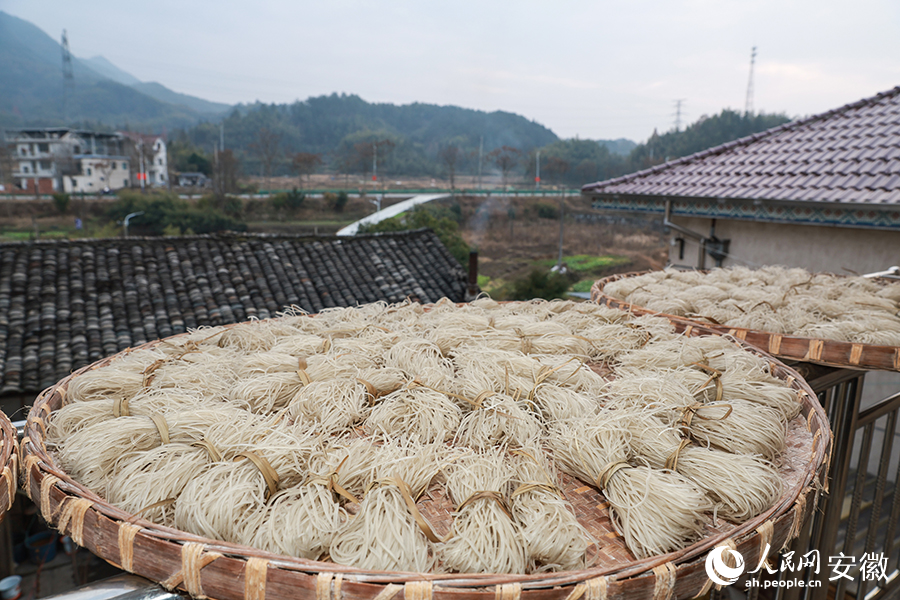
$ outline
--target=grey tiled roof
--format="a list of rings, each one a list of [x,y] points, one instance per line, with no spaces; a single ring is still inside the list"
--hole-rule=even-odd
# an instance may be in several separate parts
[[[466,274],[430,229],[409,232],[336,238],[274,235],[234,235],[35,242],[0,244],[0,393],[38,392],[79,367],[126,348],[203,325],[216,325],[272,316],[293,304],[313,313],[332,306],[349,306],[381,300],[396,302],[409,297],[427,303],[445,297],[462,302],[466,288]]]
[[[889,91],[819,115],[787,124],[629,175],[584,186],[582,192],[594,195],[626,195],[820,202],[877,205],[900,205],[900,86]]]

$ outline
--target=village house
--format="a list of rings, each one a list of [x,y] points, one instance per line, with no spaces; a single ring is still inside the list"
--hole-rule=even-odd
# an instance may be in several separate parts
[[[842,274],[878,272],[900,263],[900,86],[875,96],[625,176],[584,186],[582,193],[592,198],[594,208],[659,215],[670,231],[669,264],[700,269],[718,266],[779,264]]]
[[[32,194],[36,193],[47,194],[58,192],[72,193],[76,192],[95,193],[127,187],[131,180],[126,140],[120,134],[83,131],[66,128],[34,128],[7,132],[6,137],[12,151],[14,168],[12,175],[18,189]]]
[[[169,181],[166,143],[163,136],[130,132],[119,132],[130,142],[131,155],[134,166],[132,181],[132,186],[140,188],[142,179],[145,186],[155,187],[168,187]]]

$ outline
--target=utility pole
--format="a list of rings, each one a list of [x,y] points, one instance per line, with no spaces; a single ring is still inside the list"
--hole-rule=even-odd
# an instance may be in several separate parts
[[[676,106],[675,119],[675,128],[676,132],[680,130],[682,118],[682,107],[685,100],[683,99],[678,99],[674,101]]]
[[[220,142],[219,147],[221,151],[225,151],[224,132],[224,118],[221,124],[220,122]]]
[[[535,185],[535,189],[538,190],[540,189],[540,180],[541,182],[540,173],[540,149],[538,149],[536,153],[536,168]]]
[[[143,138],[139,136],[138,141],[139,163],[140,170],[138,176],[142,193],[145,192],[145,181],[146,175],[144,172],[144,161],[143,142]],[[126,236],[127,234],[127,224],[126,226]]]
[[[482,182],[482,173],[483,151],[483,136],[481,136],[480,141],[478,159],[478,187],[480,191]]]
[[[754,109],[754,103],[753,99],[754,91],[754,70],[756,54],[756,46],[752,47],[751,56],[749,77],[745,103],[745,116],[752,116]]]
[[[68,97],[74,89],[74,78],[72,58],[69,47],[67,32],[64,28],[62,35],[61,43],[62,53],[63,89],[63,121],[66,125],[68,121]]]
[[[564,273],[563,254],[564,226],[564,217],[565,201],[566,191],[564,186],[563,189],[560,201],[559,222],[559,231],[558,254],[558,261],[556,271],[559,273]]]

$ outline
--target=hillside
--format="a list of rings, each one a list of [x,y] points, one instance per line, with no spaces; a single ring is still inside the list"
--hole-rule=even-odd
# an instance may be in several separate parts
[[[370,103],[355,95],[334,94],[283,105],[254,104],[238,106],[224,121],[226,144],[244,162],[245,172],[260,173],[259,133],[262,129],[277,135],[278,152],[272,168],[273,175],[289,173],[288,155],[297,151],[319,153],[331,167],[342,172],[365,172],[371,168],[371,155],[359,154],[374,142],[389,140],[393,147],[379,158],[379,172],[391,173],[440,175],[442,167],[437,155],[442,148],[452,144],[461,150],[457,169],[472,169],[483,141],[485,171],[491,168],[487,154],[500,146],[512,146],[524,152],[558,141],[558,137],[550,129],[519,115],[502,111],[488,112],[451,106],[441,106],[419,103],[401,105]],[[189,130],[184,138],[200,148],[210,148],[220,139],[218,124],[206,123]]]
[[[0,79],[3,83],[3,91],[0,95],[0,127],[73,125],[90,123],[90,126],[128,127],[154,131],[191,126],[205,118],[223,114],[228,107],[174,92],[157,83],[142,83],[102,57],[85,60],[72,57],[74,79],[64,119],[61,48],[59,43],[33,24],[0,11]]]

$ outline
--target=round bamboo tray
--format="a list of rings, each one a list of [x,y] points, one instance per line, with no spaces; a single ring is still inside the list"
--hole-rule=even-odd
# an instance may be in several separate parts
[[[0,465],[2,465],[2,472],[0,472],[0,522],[6,513],[13,505],[17,488],[18,462],[17,432],[7,416],[0,411]]]
[[[729,326],[656,311],[609,296],[602,291],[607,284],[621,279],[640,276],[649,272],[635,272],[607,277],[594,282],[591,291],[591,301],[630,312],[637,315],[653,315],[667,318],[679,331],[698,326],[721,333],[730,335],[751,345],[765,350],[773,356],[784,359],[807,362],[834,367],[870,370],[900,371],[900,347],[846,342],[826,339],[803,337]]]
[[[572,478],[563,479],[563,488],[579,519],[599,541],[595,567],[584,570],[531,575],[389,572],[364,570],[335,564],[277,555],[244,546],[209,539],[159,525],[123,511],[75,481],[59,468],[45,446],[46,425],[53,412],[64,404],[68,382],[86,371],[102,368],[131,349],[78,370],[39,395],[30,411],[22,444],[25,489],[48,522],[82,546],[121,569],[157,581],[169,589],[181,589],[198,598],[212,597],[222,600],[279,600],[286,599],[335,600],[390,599],[565,600],[620,598],[631,600],[668,600],[674,598],[692,598],[709,590],[713,586],[705,571],[705,558],[714,547],[725,545],[742,553],[747,565],[758,565],[766,550],[771,557],[797,537],[807,516],[813,511],[820,493],[828,491],[826,475],[833,441],[824,412],[810,388],[796,372],[756,349],[734,342],[770,361],[773,373],[799,392],[803,412],[790,423],[788,442],[781,472],[785,484],[782,496],[771,509],[744,524],[709,523],[707,536],[680,551],[637,561],[611,526],[606,502],[594,488]],[[448,530],[453,505],[439,492],[420,501],[419,508],[440,535]],[[161,343],[156,340],[140,348]]]

